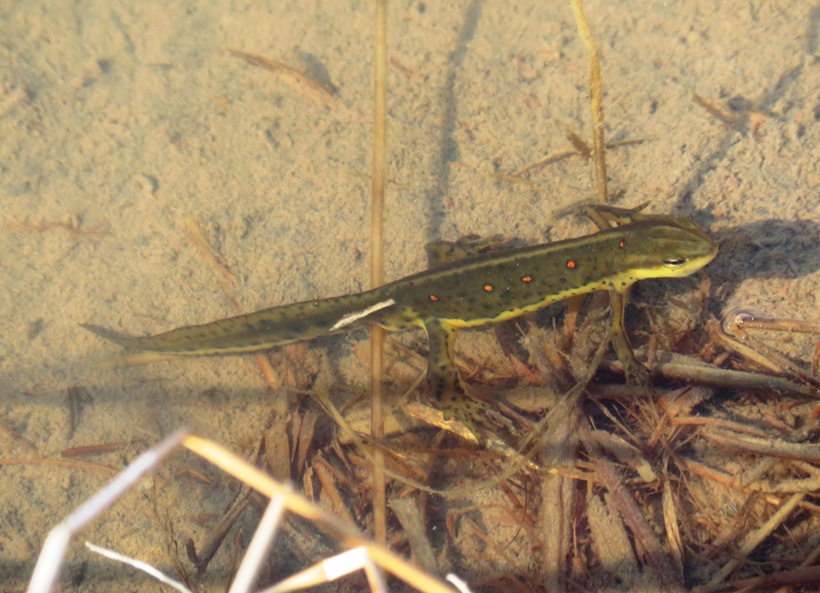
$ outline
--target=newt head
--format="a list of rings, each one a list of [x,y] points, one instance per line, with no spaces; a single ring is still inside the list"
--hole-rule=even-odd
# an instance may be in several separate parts
[[[718,251],[718,244],[691,220],[681,217],[652,217],[633,224],[629,234],[634,236],[631,241],[638,242],[639,247],[629,250],[625,256],[633,279],[638,279],[688,276],[702,268],[714,259]]]

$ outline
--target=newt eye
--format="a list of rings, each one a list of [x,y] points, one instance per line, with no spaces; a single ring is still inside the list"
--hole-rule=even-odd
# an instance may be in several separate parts
[[[676,268],[682,266],[686,261],[686,257],[679,257],[677,258],[664,258],[663,262],[666,267],[672,268]]]

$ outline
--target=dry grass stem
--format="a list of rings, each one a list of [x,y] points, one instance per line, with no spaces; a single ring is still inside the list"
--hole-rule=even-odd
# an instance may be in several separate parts
[[[384,209],[386,182],[387,120],[387,0],[376,0],[375,7],[374,82],[374,135],[371,200],[370,253],[370,288],[381,286],[385,282],[384,259]],[[384,403],[383,388],[385,331],[376,325],[371,330],[370,383],[371,395],[371,434],[376,441],[384,440]],[[386,509],[386,482],[382,450],[377,448],[372,451],[374,523],[376,541],[384,544],[387,538]]]
[[[181,583],[169,577],[154,567],[147,563],[121,554],[109,549],[100,547],[85,541],[85,546],[91,551],[110,559],[133,567],[144,572],[161,583],[183,593],[191,593],[191,591]]]
[[[439,575],[439,570],[432,547],[424,529],[424,516],[413,498],[395,498],[390,501],[389,505],[406,534],[414,560],[421,568],[430,574]]]
[[[303,72],[275,60],[237,50],[228,49],[227,53],[232,56],[241,59],[251,66],[258,67],[270,71],[298,92],[318,101],[323,104],[329,104],[335,102],[335,94]]]
[[[592,115],[593,131],[593,152],[592,157],[597,199],[599,204],[606,204],[608,200],[607,179],[605,155],[603,94],[603,85],[598,54],[598,47],[587,21],[581,0],[571,0],[571,6],[574,13],[579,34],[586,49],[588,58],[590,106]]]
[[[143,453],[107,485],[80,506],[50,532],[45,541],[27,589],[27,593],[51,593],[56,582],[71,537],[77,533],[104,512],[145,475],[157,467],[161,461],[183,442],[186,435],[184,431],[178,431],[165,439],[156,446]]]
[[[271,545],[284,516],[285,506],[285,497],[291,485],[286,484],[283,494],[272,497],[261,519],[243,559],[239,569],[233,579],[228,593],[246,593],[251,590],[257,580],[259,571],[268,555]]]
[[[411,585],[427,593],[452,593],[451,589],[437,579],[425,573],[389,550],[368,541],[350,525],[304,498],[288,491],[284,486],[278,483],[239,457],[234,455],[215,443],[195,436],[188,436],[184,441],[183,445],[268,497],[284,496],[286,508],[326,530],[351,548],[364,547],[375,563]]]

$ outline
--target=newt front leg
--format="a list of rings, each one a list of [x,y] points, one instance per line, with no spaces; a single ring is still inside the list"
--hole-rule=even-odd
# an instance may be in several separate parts
[[[631,346],[624,326],[625,308],[631,286],[618,288],[613,284],[609,284],[611,328],[611,340],[618,359],[622,362],[627,383],[634,385],[645,384],[649,378],[649,371],[644,365],[637,361]]]

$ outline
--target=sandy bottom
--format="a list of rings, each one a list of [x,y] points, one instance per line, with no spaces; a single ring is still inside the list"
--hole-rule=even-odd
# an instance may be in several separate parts
[[[194,221],[240,281],[231,290],[244,311],[366,288],[370,184],[372,19],[370,2],[343,2],[172,2],[4,3],[0,16],[0,242],[0,416],[3,465],[0,469],[0,591],[23,591],[46,532],[142,450],[183,424],[248,455],[268,422],[271,397],[251,357],[197,359],[127,367],[112,365],[118,349],[77,327],[86,322],[137,335],[220,318],[233,313],[220,285],[185,229]],[[817,319],[820,267],[818,11],[804,2],[721,2],[689,0],[661,5],[628,0],[588,3],[589,19],[602,50],[608,139],[644,139],[643,144],[609,151],[611,186],[627,207],[651,199],[650,212],[691,215],[721,242],[721,252],[707,271],[713,281],[708,308],[717,316],[739,307],[777,318]],[[527,184],[498,178],[553,151],[568,149],[567,128],[589,138],[585,56],[569,8],[560,2],[391,2],[389,53],[389,169],[386,259],[391,280],[425,268],[422,245],[431,238],[500,233],[536,243],[584,234],[589,227],[556,213],[592,195],[588,164],[575,157],[536,172]],[[233,493],[234,483],[189,454],[179,454],[149,483],[111,510],[75,542],[66,561],[64,590],[109,591],[112,579],[134,591],[156,591],[153,581],[87,552],[80,543],[89,539],[171,569],[152,499],[169,512],[180,541],[205,533]],[[227,54],[231,48],[287,63],[336,89],[329,101]],[[363,389],[365,373],[356,359],[358,336],[319,343],[318,352],[330,351],[336,380]],[[200,582],[201,591],[222,591],[231,560],[223,551]],[[87,464],[59,465],[64,449],[110,443],[113,452],[68,460]],[[693,101],[693,92],[738,118],[735,127],[722,123]],[[805,364],[813,353],[804,341],[794,347],[781,337],[777,345]]]

